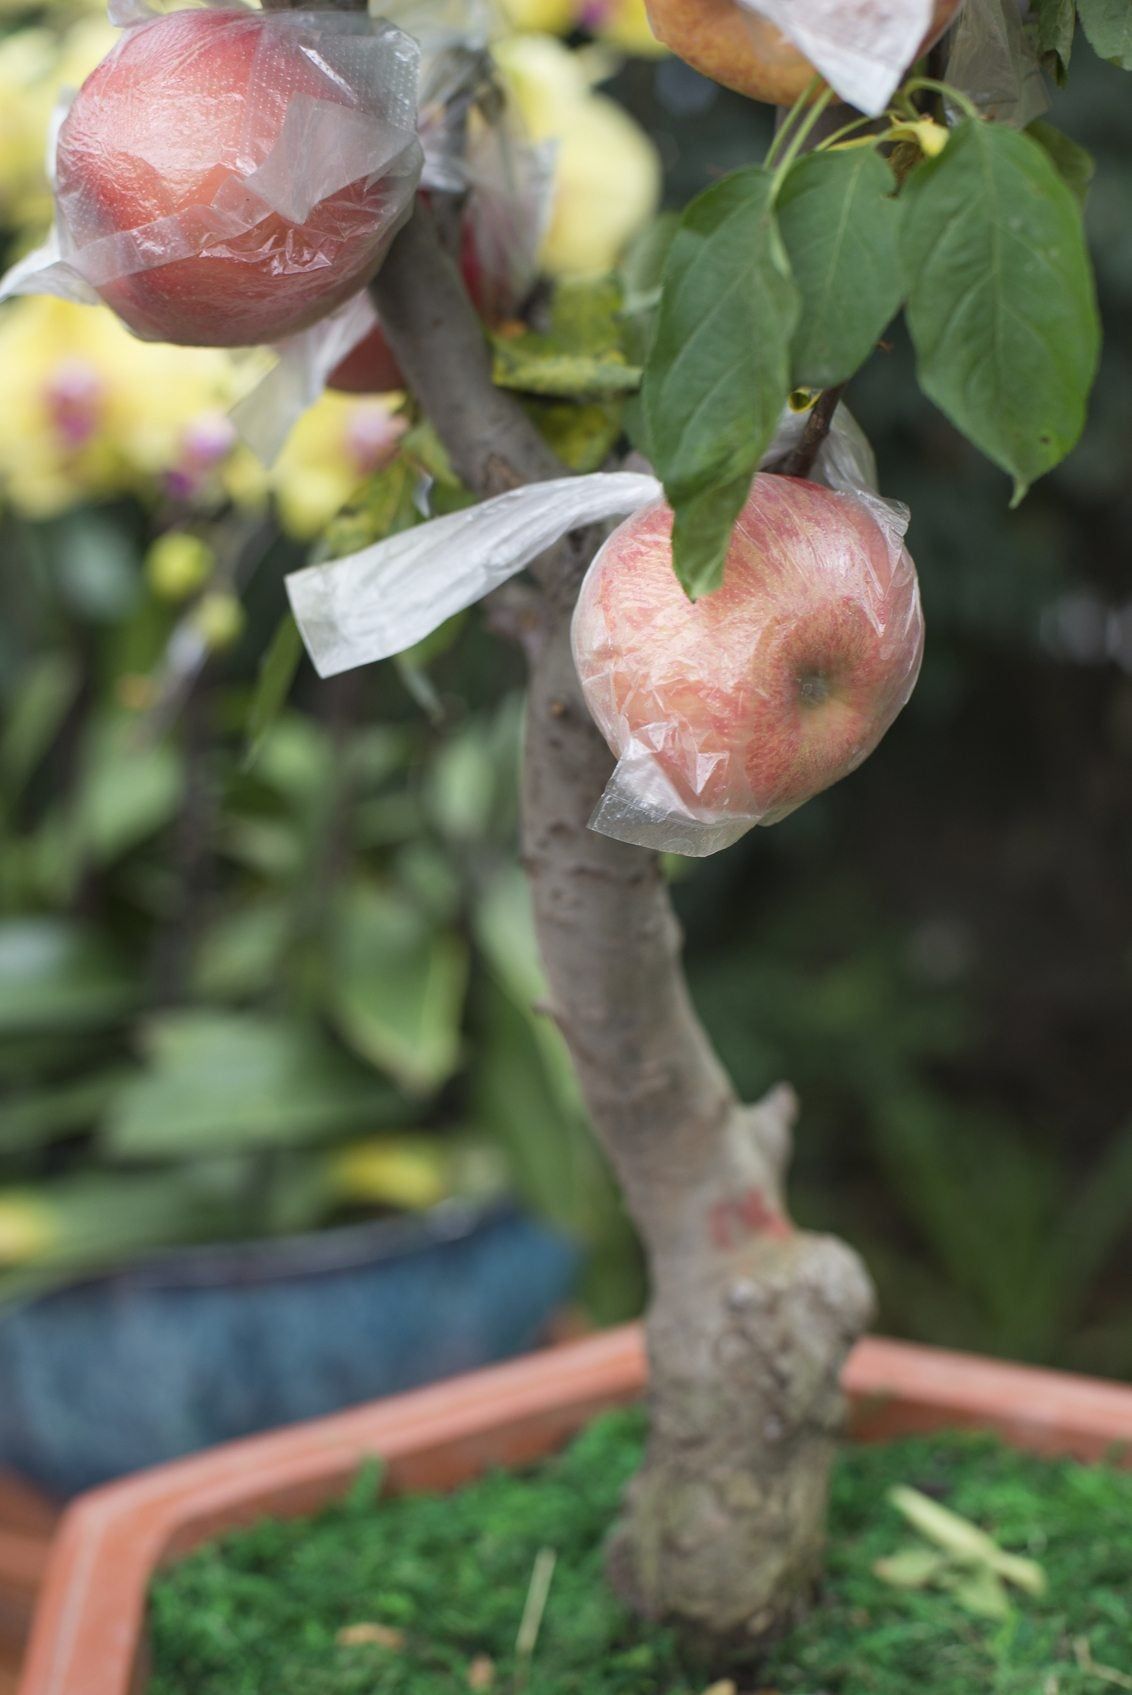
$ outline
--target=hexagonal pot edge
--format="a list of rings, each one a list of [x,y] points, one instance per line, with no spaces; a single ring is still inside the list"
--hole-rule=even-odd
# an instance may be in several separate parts
[[[147,1591],[155,1569],[217,1533],[267,1514],[291,1516],[312,1510],[344,1490],[365,1456],[381,1455],[390,1489],[449,1489],[492,1464],[526,1464],[548,1453],[600,1411],[639,1398],[646,1387],[645,1355],[639,1326],[628,1326],[350,1411],[216,1448],[92,1492],[70,1506],[52,1547],[18,1695],[141,1695],[146,1677],[144,1620]],[[870,1337],[857,1346],[844,1373],[856,1438],[866,1440],[953,1427],[987,1429],[1018,1446],[1094,1460],[1125,1444],[1132,1464],[1132,1387]]]

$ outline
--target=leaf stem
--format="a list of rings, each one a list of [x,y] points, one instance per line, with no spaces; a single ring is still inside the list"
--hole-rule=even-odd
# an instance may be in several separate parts
[[[946,82],[931,77],[917,76],[908,80],[903,86],[902,93],[909,95],[920,89],[933,91],[950,100],[962,110],[966,116],[974,121],[978,121],[981,115],[972,100],[961,91]]]
[[[795,130],[788,144],[776,164],[771,190],[772,200],[776,198],[787,173],[803,147],[807,138],[834,97],[833,89],[828,88],[817,98]]]
[[[775,464],[766,468],[778,475],[799,478],[808,477],[830,429],[837,409],[847,385],[843,383],[824,389],[811,408],[801,435],[794,447]]]
[[[773,137],[764,159],[764,166],[769,169],[773,167],[781,150],[785,146],[789,132],[817,94],[822,82],[821,77],[815,74],[783,117]]]

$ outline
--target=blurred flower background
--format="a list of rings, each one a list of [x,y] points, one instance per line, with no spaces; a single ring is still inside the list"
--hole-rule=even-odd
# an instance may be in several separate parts
[[[269,470],[240,443],[228,410],[264,369],[261,357],[139,344],[104,310],[30,297],[0,307],[0,707],[0,1357],[28,1363],[32,1322],[98,1272],[169,1265],[174,1248],[349,1239],[377,1219],[422,1225],[409,1244],[454,1237],[514,1198],[549,1233],[523,1246],[529,1257],[571,1245],[545,1272],[543,1310],[524,1310],[483,1351],[518,1345],[564,1297],[577,1253],[576,1299],[587,1322],[638,1312],[643,1281],[636,1246],[589,1131],[559,1036],[547,1018],[515,838],[521,659],[469,618],[398,660],[321,685],[301,660],[281,581],[311,550],[342,551],[415,519],[423,487],[437,506],[460,501],[434,437],[391,396],[326,395],[303,416]],[[1131,359],[1132,250],[1125,220],[1132,124],[1121,82],[1081,47],[1058,120],[1099,158],[1090,212],[1109,342],[1092,420],[1081,448],[1012,515],[1006,485],[914,396],[902,334],[855,384],[853,402],[877,447],[887,493],[909,501],[931,635],[918,695],[880,752],[852,781],[714,861],[671,864],[697,1000],[744,1093],[789,1075],[803,1098],[796,1181],[798,1215],[856,1241],[879,1279],[883,1330],[1117,1375],[1132,1374],[1132,1113],[1128,1035],[1132,998],[1132,608],[1125,560],[1132,519],[1125,370]],[[654,51],[640,0],[506,0],[498,72],[534,138],[558,144],[536,324],[501,327],[496,366],[575,465],[598,465],[619,431],[653,214],[762,152],[769,116]],[[96,2],[3,3],[0,44],[0,219],[10,257],[41,240],[50,209],[43,162],[53,106],[115,39]],[[48,1416],[28,1398],[0,1460],[32,1466],[26,1420]],[[564,384],[548,378],[557,335],[569,323],[574,356]],[[486,1280],[482,1302],[499,1316],[502,1284]]]

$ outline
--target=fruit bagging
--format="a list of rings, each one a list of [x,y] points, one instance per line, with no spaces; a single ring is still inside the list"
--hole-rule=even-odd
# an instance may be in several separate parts
[[[241,347],[280,341],[325,317],[369,282],[410,211],[422,167],[416,120],[419,49],[406,34],[359,13],[256,12],[234,2],[151,14],[134,9],[119,41],[78,91],[59,129],[54,159],[56,230],[49,246],[21,262],[5,280],[4,293],[48,292],[93,303],[101,298],[139,337],[178,344]]]

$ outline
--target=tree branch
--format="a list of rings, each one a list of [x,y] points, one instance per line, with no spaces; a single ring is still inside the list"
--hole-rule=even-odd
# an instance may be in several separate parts
[[[586,825],[613,763],[585,705],[571,653],[570,622],[578,585],[594,550],[593,537],[574,536],[531,569],[543,592],[518,610],[531,670],[523,767],[523,850],[553,1014],[564,1034],[593,1124],[614,1166],[649,1254],[652,1294],[648,1323],[652,1416],[649,1452],[609,1559],[617,1588],[643,1612],[677,1619],[692,1637],[744,1648],[779,1629],[803,1604],[821,1566],[826,1480],[839,1424],[841,1364],[870,1310],[869,1285],[856,1256],[837,1242],[796,1232],[784,1212],[781,1185],[794,1109],[790,1090],[773,1091],[758,1107],[741,1106],[692,1005],[681,965],[681,937],[656,855],[597,834]],[[391,347],[461,477],[480,495],[562,472],[516,399],[494,388],[484,334],[427,213],[418,210],[395,243],[372,289]]]
[[[822,391],[811,408],[801,435],[794,447],[768,469],[779,475],[798,478],[808,477],[831,427],[837,409],[847,385],[843,383]]]
[[[439,433],[459,477],[476,492],[485,496],[519,484],[561,476],[564,470],[516,399],[492,384],[490,347],[455,266],[441,245],[431,212],[420,204],[398,236],[370,289],[388,340],[414,396]]]

